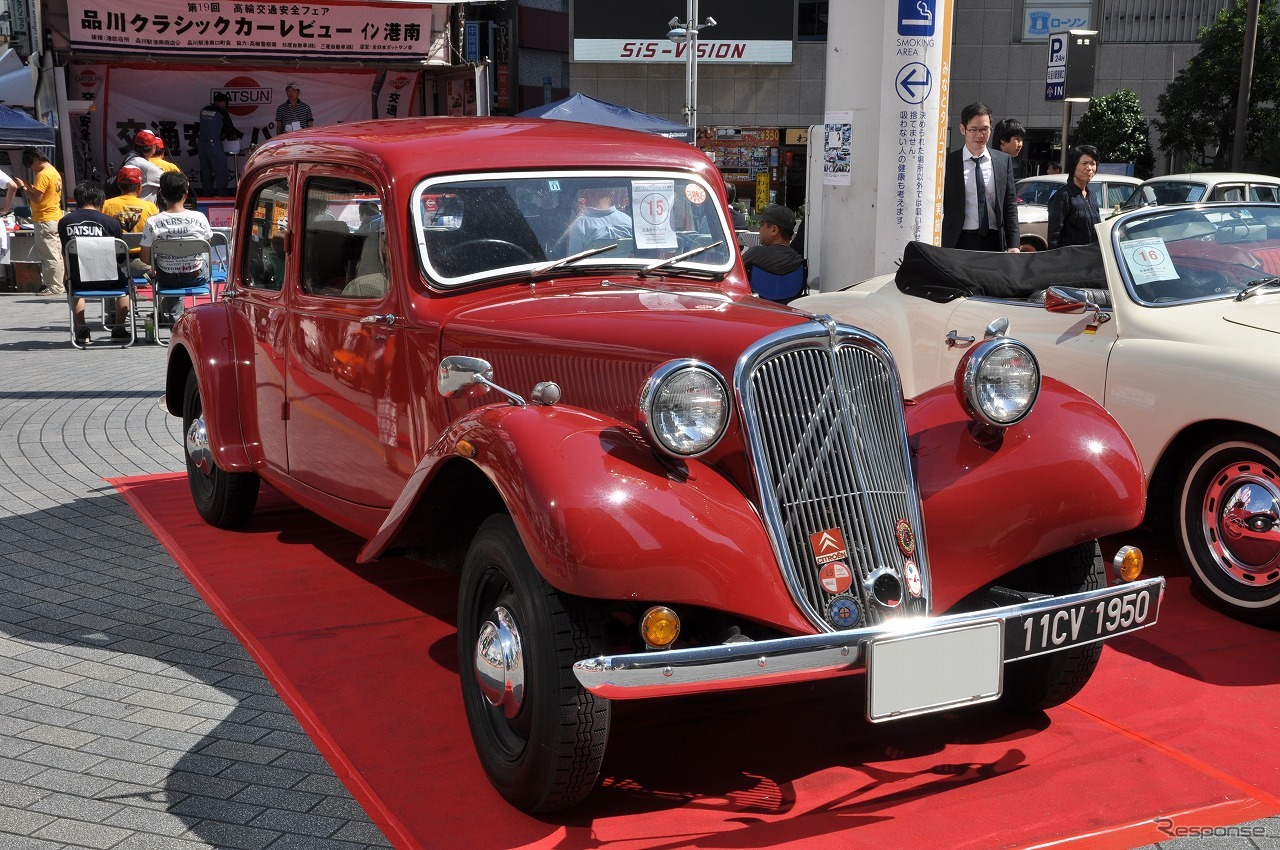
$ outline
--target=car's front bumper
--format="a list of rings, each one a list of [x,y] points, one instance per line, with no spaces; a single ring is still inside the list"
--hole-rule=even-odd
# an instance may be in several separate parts
[[[837,632],[585,659],[574,664],[574,672],[582,686],[594,695],[614,699],[632,699],[747,688],[837,677],[866,669],[867,644],[881,639],[933,635],[959,634],[970,626],[1000,622],[1003,648],[997,650],[1005,663],[1129,633],[1156,623],[1165,585],[1163,577],[1153,577],[1102,589],[1056,597],[1048,597],[1015,605],[936,617],[893,620],[874,627]]]

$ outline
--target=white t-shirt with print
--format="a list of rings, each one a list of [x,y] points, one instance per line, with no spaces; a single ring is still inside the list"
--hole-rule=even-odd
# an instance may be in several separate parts
[[[207,218],[203,213],[191,210],[177,212],[163,211],[147,219],[140,243],[142,247],[151,248],[157,239],[202,239],[208,242],[212,237],[212,231]],[[162,254],[154,254],[154,264],[160,271],[173,274],[199,272],[208,275],[208,254],[186,257],[172,257]]]

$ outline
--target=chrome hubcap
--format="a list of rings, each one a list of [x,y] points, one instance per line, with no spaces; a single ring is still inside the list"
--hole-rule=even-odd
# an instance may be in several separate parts
[[[187,430],[185,438],[185,446],[188,457],[201,472],[207,475],[212,471],[213,465],[205,423],[202,417],[196,417],[190,424]]]
[[[1258,461],[1236,462],[1225,468],[1210,482],[1201,511],[1201,523],[1206,543],[1222,571],[1242,585],[1259,588],[1280,582],[1280,485],[1273,470]]]
[[[491,705],[502,709],[505,717],[512,719],[519,713],[524,697],[524,673],[521,642],[516,622],[507,609],[498,605],[492,613],[492,619],[485,621],[480,628],[474,656],[476,678],[482,692]]]

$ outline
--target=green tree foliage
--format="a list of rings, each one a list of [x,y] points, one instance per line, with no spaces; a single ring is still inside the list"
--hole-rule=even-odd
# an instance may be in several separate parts
[[[1163,150],[1197,159],[1217,147],[1217,156],[1206,163],[1209,168],[1229,167],[1235,138],[1236,114],[1247,12],[1246,0],[1238,0],[1211,25],[1202,29],[1198,37],[1199,49],[1158,98],[1155,124]],[[1274,3],[1262,3],[1260,7],[1245,150],[1252,169],[1280,174],[1280,144],[1276,137],[1279,126],[1274,105],[1280,95],[1280,16]]]
[[[1079,121],[1073,139],[1073,144],[1089,144],[1097,147],[1102,162],[1130,162],[1134,164],[1136,176],[1147,178],[1153,173],[1154,158],[1149,139],[1149,129],[1136,93],[1126,88],[1110,94],[1092,98],[1086,111]]]

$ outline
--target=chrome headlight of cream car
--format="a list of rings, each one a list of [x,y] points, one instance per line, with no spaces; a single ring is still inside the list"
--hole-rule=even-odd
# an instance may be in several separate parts
[[[664,364],[652,373],[641,392],[638,404],[638,419],[656,445],[666,452],[678,457],[696,457],[712,449],[723,435],[729,423],[731,407],[729,394],[725,382],[714,369],[695,360],[675,360]]]
[[[1019,341],[1001,337],[983,342],[970,351],[958,364],[955,380],[956,390],[962,404],[970,416],[980,423],[1002,429],[1021,421],[1032,409],[1040,389],[1041,375],[1037,360],[1028,347]]]

